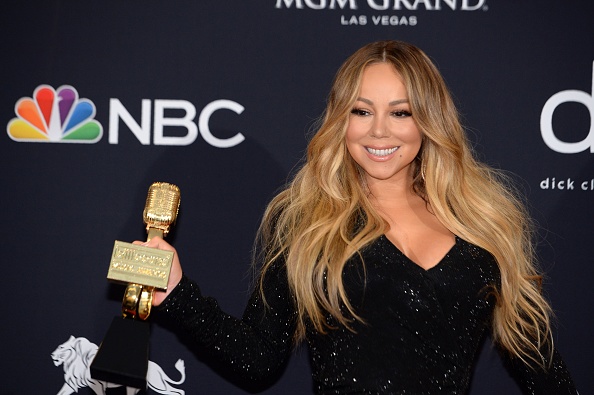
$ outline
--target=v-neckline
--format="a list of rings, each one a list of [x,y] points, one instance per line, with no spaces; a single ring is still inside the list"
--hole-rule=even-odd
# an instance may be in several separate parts
[[[403,252],[384,234],[381,237],[398,252],[398,254],[402,256],[409,264],[413,265],[425,273],[431,272],[441,266],[450,254],[456,249],[459,244],[459,237],[456,235],[454,235],[454,243],[446,252],[443,256],[437,263],[430,267],[426,269],[422,266],[417,263],[410,258]]]

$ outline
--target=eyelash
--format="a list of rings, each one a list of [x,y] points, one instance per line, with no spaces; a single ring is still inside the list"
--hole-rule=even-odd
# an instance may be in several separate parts
[[[412,116],[412,113],[406,110],[397,110],[392,112],[391,111],[391,115],[394,115],[399,118],[409,117]],[[363,109],[355,108],[351,110],[351,114],[358,116],[366,116],[371,115],[371,112]]]

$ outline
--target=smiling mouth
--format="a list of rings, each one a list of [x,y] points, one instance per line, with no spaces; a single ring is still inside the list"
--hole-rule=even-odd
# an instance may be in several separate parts
[[[373,155],[382,157],[383,156],[387,156],[395,152],[399,147],[396,147],[388,149],[376,149],[368,147],[366,147],[366,150]]]

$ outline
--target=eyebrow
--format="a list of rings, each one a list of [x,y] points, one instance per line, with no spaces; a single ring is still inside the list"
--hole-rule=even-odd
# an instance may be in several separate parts
[[[404,103],[408,103],[408,99],[398,99],[400,100],[395,100],[388,103],[390,105],[388,106],[393,106]],[[369,105],[373,105],[374,104],[371,100],[360,97],[359,98],[358,96],[357,101],[361,101]]]

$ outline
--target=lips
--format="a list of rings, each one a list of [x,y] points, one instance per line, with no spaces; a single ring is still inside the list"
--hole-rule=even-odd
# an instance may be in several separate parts
[[[366,150],[371,154],[375,156],[382,157],[384,157],[389,155],[395,152],[399,147],[396,147],[384,149],[378,149],[367,147],[366,146]]]

